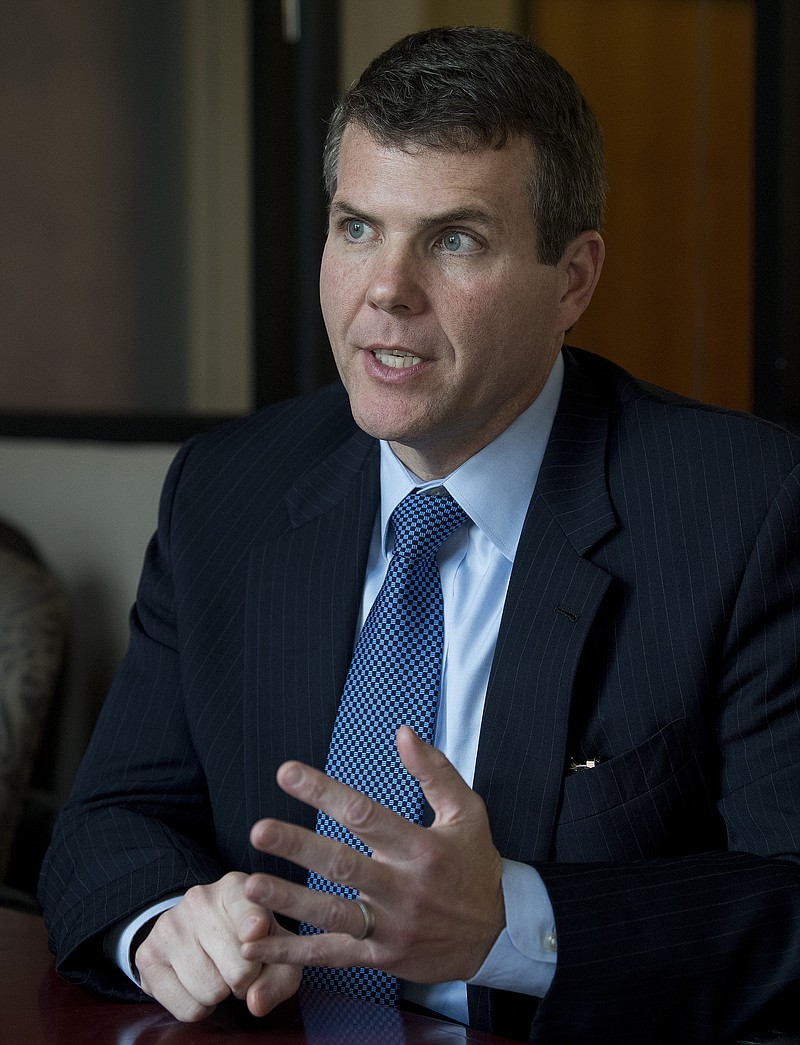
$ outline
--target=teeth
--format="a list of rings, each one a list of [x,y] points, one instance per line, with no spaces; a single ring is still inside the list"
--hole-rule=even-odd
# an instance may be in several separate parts
[[[400,368],[409,367],[421,362],[421,358],[409,353],[403,352],[379,350],[375,350],[374,354],[376,359],[383,364],[395,368]]]

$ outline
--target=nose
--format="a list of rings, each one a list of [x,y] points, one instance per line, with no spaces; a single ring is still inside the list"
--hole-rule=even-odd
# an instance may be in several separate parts
[[[374,261],[367,292],[368,303],[371,307],[390,313],[406,311],[416,315],[425,308],[426,295],[423,287],[419,263],[411,250],[399,245],[395,247],[384,245]]]

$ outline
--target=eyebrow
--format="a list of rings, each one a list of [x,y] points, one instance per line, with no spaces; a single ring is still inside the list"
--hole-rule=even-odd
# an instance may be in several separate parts
[[[431,229],[466,223],[480,225],[495,230],[500,230],[504,229],[504,224],[483,208],[464,206],[426,216],[417,223],[418,229],[423,232]],[[349,215],[359,218],[370,224],[375,223],[376,219],[352,205],[345,199],[332,202],[330,209],[330,217]]]

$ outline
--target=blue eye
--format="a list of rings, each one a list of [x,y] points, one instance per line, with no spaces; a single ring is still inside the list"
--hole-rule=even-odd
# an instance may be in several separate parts
[[[452,254],[465,255],[477,253],[481,250],[481,246],[479,242],[474,236],[469,233],[460,231],[451,231],[442,234],[438,242],[439,249]]]
[[[366,226],[364,222],[356,219],[347,220],[345,227],[348,235],[352,240],[360,240],[365,234],[366,230]]]

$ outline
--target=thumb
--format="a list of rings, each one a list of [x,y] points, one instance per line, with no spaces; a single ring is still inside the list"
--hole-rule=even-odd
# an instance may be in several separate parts
[[[409,726],[403,725],[397,730],[396,743],[399,756],[404,766],[411,775],[420,782],[424,796],[436,815],[434,821],[438,824],[461,817],[474,794],[452,764],[440,750],[422,741]]]

